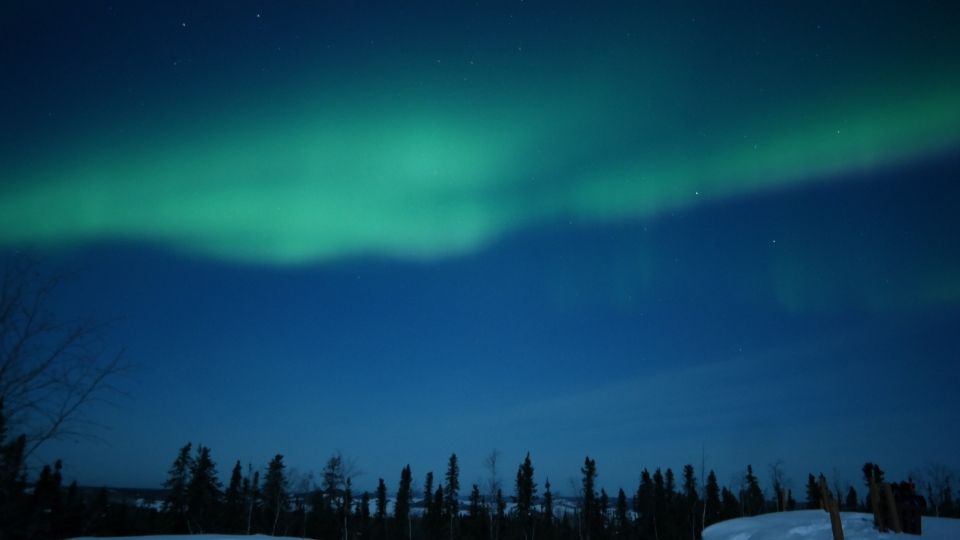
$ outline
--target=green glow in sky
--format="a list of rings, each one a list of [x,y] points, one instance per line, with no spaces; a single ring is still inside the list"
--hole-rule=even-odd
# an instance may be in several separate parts
[[[737,74],[701,71],[688,63],[692,48],[666,57],[634,51],[618,61],[596,62],[587,54],[575,63],[545,55],[527,71],[505,62],[504,67],[472,72],[466,57],[453,57],[454,68],[439,71],[395,69],[382,78],[343,75],[336,81],[304,78],[287,93],[289,99],[262,104],[253,97],[230,107],[209,102],[158,113],[152,133],[120,142],[84,138],[85,125],[76,129],[76,137],[34,149],[30,166],[0,171],[0,246],[68,247],[103,241],[148,242],[201,257],[268,264],[303,264],[360,256],[428,260],[476,251],[505,235],[536,224],[567,223],[586,225],[635,219],[677,209],[841,177],[848,173],[879,168],[953,149],[960,143],[960,84],[947,65],[901,65],[897,79],[883,78],[884,66],[842,79],[823,77],[798,86],[795,81],[777,81],[773,66],[756,79],[738,78],[732,91],[726,81]],[[763,95],[765,79],[781,83]],[[689,73],[699,74],[701,84],[684,82]]]

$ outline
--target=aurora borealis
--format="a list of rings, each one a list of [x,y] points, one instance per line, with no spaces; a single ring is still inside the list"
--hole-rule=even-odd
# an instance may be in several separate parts
[[[821,61],[783,52],[791,40],[822,32],[823,47],[829,47],[841,29],[809,27],[747,43],[745,38],[710,36],[711,29],[737,19],[690,23],[694,44],[645,46],[644,9],[629,14],[639,25],[607,20],[582,30],[575,49],[549,29],[525,39],[523,26],[536,26],[536,9],[517,25],[516,50],[477,31],[476,41],[440,33],[408,58],[403,44],[385,60],[360,54],[356,62],[372,63],[359,75],[342,66],[326,68],[320,81],[309,72],[281,84],[295,89],[293,97],[243,110],[259,97],[244,98],[233,113],[214,102],[207,111],[162,111],[152,133],[110,147],[92,140],[73,150],[69,143],[44,149],[41,162],[10,173],[15,187],[3,190],[3,243],[8,246],[77,244],[121,239],[156,243],[201,256],[260,263],[307,263],[360,255],[429,259],[474,251],[524,227],[571,218],[587,225],[650,216],[674,209],[901,163],[950,149],[960,137],[960,81],[955,58],[924,58],[918,70],[910,57],[885,65],[872,50],[842,50]],[[748,76],[704,65],[708,46],[771,56]],[[231,24],[185,15],[181,28],[169,28],[168,40],[203,39],[178,35],[204,32],[204,25]],[[797,89],[782,79],[784,63],[792,62],[805,80]],[[184,129],[164,128],[185,113]],[[454,14],[448,22],[467,24],[467,14]],[[862,67],[848,74],[835,73],[845,65]]]
[[[120,428],[111,436],[117,448],[149,448],[152,472],[132,482],[154,482],[182,442],[201,438],[218,453],[306,456],[339,448],[357,455],[371,474],[392,478],[408,460],[418,464],[414,440],[461,453],[539,448],[545,470],[562,474],[560,416],[598,431],[570,452],[604,452],[611,481],[633,482],[632,460],[651,468],[683,449],[691,463],[705,445],[725,471],[753,459],[824,468],[875,459],[871,445],[849,433],[859,417],[831,416],[837,408],[854,409],[869,393],[827,382],[819,405],[804,409],[786,374],[813,385],[819,373],[855,379],[871,361],[893,373],[919,368],[902,382],[912,393],[957,374],[957,345],[944,337],[959,319],[960,255],[957,178],[960,143],[960,22],[948,3],[672,3],[667,8],[648,3],[498,2],[468,6],[401,2],[164,3],[159,6],[84,1],[65,8],[49,2],[20,2],[1,8],[0,251],[35,251],[80,271],[77,289],[65,295],[64,309],[90,309],[107,317],[132,316],[116,335],[149,369],[137,392],[154,404],[197,400],[222,404],[182,426],[155,419],[156,433],[134,427],[134,418],[153,417],[143,402],[104,415]],[[264,408],[291,409],[288,395],[302,395],[308,410],[267,429],[278,447],[248,441],[219,422],[232,405],[259,416],[234,400],[242,389]],[[921,404],[896,401],[859,420],[879,426],[906,411],[925,419],[959,410],[956,397]],[[956,439],[921,421],[906,428],[925,443],[923,459],[956,459]],[[388,386],[395,380],[458,404],[444,414]],[[837,457],[800,452],[800,432],[841,440]],[[365,401],[341,417],[333,413],[349,398],[382,392],[395,411]],[[394,455],[369,450],[374,432],[407,438]],[[672,403],[686,375],[693,377],[702,401]],[[623,438],[598,419],[614,412],[636,429]],[[75,472],[94,481],[123,482],[134,464],[120,472]],[[66,446],[81,464],[102,449]],[[709,387],[713,377],[736,389],[736,399]],[[225,378],[209,395],[191,380]],[[481,434],[464,433],[452,416],[473,420]],[[297,425],[312,425],[318,438],[288,435]],[[510,372],[532,377],[535,392],[511,380]],[[767,453],[743,442],[777,439]],[[262,372],[264,354],[281,367],[272,375]],[[752,384],[725,379],[733,372],[757,377]],[[892,381],[873,373],[863,379],[882,387]],[[900,473],[921,463],[901,461],[889,467]],[[784,387],[778,400],[764,392],[775,383]],[[311,402],[311,376],[324,390]],[[486,405],[462,404],[470,394]]]

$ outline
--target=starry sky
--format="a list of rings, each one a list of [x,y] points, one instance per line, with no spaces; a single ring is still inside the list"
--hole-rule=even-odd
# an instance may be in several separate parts
[[[115,320],[106,337],[139,366],[133,378],[118,382],[126,394],[90,410],[100,441],[60,441],[42,447],[38,460],[64,459],[66,477],[91,485],[156,487],[185,442],[209,446],[224,478],[237,459],[262,467],[277,452],[299,471],[318,471],[336,450],[356,461],[361,491],[384,479],[393,490],[408,462],[416,478],[442,473],[451,452],[459,455],[463,486],[480,479],[482,458],[499,448],[507,480],[529,450],[538,476],[564,493],[587,455],[596,460],[601,486],[633,492],[641,469],[705,463],[723,483],[751,463],[765,480],[767,465],[781,458],[797,489],[809,473],[839,471],[856,486],[863,461],[876,461],[895,477],[935,460],[960,468],[960,434],[956,432],[960,301],[960,20],[949,2],[589,2],[153,2],[83,2],[6,2],[0,11],[0,253],[34,252],[70,272],[53,305],[58,312]]]

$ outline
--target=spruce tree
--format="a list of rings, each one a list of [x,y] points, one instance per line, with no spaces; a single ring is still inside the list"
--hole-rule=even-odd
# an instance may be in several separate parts
[[[706,504],[704,523],[704,527],[708,527],[711,525],[720,521],[722,517],[722,509],[720,495],[720,491],[714,471],[711,470],[708,476],[705,491],[705,506]]]
[[[433,486],[434,476],[432,471],[427,473],[425,480],[424,489],[424,512],[426,513],[432,511],[433,490]]]
[[[67,489],[66,500],[63,515],[57,537],[64,538],[75,538],[83,535],[83,525],[86,508],[84,503],[78,492],[76,480],[74,480]]]
[[[243,478],[241,462],[238,460],[232,471],[230,481],[228,486],[224,493],[224,507],[221,522],[222,524],[221,529],[228,534],[241,534],[243,530],[244,500]]]
[[[658,467],[654,473],[653,477],[654,495],[654,536],[659,539],[662,534],[664,538],[669,538],[668,508],[667,491],[665,488],[664,476]]]
[[[410,519],[410,506],[412,498],[411,486],[412,480],[412,474],[409,464],[401,471],[401,476],[400,483],[394,508],[395,528],[398,540],[404,539],[408,540],[412,540],[412,525]]]
[[[583,505],[581,511],[581,519],[586,540],[591,540],[596,524],[597,504],[595,488],[595,482],[597,474],[595,461],[586,456],[584,467],[580,469],[583,476],[582,482],[583,488]]]
[[[494,523],[495,533],[495,538],[500,538],[500,533],[505,525],[505,516],[506,502],[502,495],[502,489],[497,489],[495,503],[496,501],[496,519]]]
[[[866,488],[868,507],[870,506],[870,479],[872,478],[879,492],[879,496],[880,508],[886,508],[886,495],[882,489],[882,485],[885,480],[884,477],[884,473],[880,468],[878,464],[867,462],[862,469]],[[933,503],[933,501],[928,501],[928,503]]]
[[[552,495],[549,479],[547,478],[544,486],[545,490],[543,498],[543,503],[542,508],[545,523],[548,534],[552,531],[553,525],[553,493]]]
[[[634,497],[633,506],[637,516],[637,526],[640,538],[655,538],[656,534],[655,511],[656,511],[655,488],[654,483],[650,474],[646,468],[641,473],[640,481],[638,489]]]
[[[169,491],[160,511],[165,517],[171,532],[178,534],[191,533],[187,519],[186,513],[188,501],[187,487],[190,481],[190,475],[193,468],[193,460],[190,453],[193,444],[189,442],[181,448],[176,459],[168,472],[168,480],[163,483],[163,487]]]
[[[481,540],[485,537],[486,525],[484,521],[485,505],[481,495],[479,486],[473,483],[469,499],[468,512],[467,520],[464,523],[463,529],[464,537],[468,540]]]
[[[211,460],[209,448],[199,445],[196,456],[191,465],[191,476],[187,486],[187,507],[188,527],[193,534],[211,532],[216,522],[217,512],[220,501],[222,485],[217,478],[216,464]]]
[[[534,472],[528,452],[523,463],[519,466],[515,483],[516,493],[515,501],[518,524],[522,532],[524,539],[528,539],[533,536],[534,524],[533,508],[536,501],[537,484],[533,481]]]
[[[384,480],[380,477],[377,492],[377,498],[375,520],[375,524],[378,535],[381,534],[384,540],[388,540],[387,529],[387,492]]]
[[[444,535],[444,531],[446,527],[444,527],[443,517],[445,502],[445,492],[444,487],[441,483],[437,488],[433,501],[433,510],[432,514],[435,518],[432,524],[433,526],[432,537],[438,539]]]
[[[684,467],[683,474],[683,485],[681,499],[681,514],[683,522],[685,526],[681,531],[681,538],[686,538],[691,540],[695,540],[699,531],[702,530],[701,522],[700,501],[695,471],[692,465],[689,464]]]
[[[873,477],[878,487],[882,485],[885,482],[884,473],[880,468],[878,464],[874,463],[872,468],[873,472]]]
[[[11,441],[6,442],[5,418],[2,411],[2,400],[0,400],[0,530],[7,531],[18,531],[27,527],[26,517],[29,513],[29,502],[26,492],[26,474],[24,468],[24,453],[26,445],[26,437],[22,434]]]
[[[863,475],[864,485],[868,494],[869,494],[869,487],[870,483],[869,481],[873,475],[873,465],[871,462],[867,462],[861,469]]]
[[[289,482],[284,472],[283,455],[277,454],[271,461],[264,476],[262,491],[262,497],[267,517],[270,523],[271,536],[276,536],[276,531],[282,515],[289,509]]]
[[[56,523],[60,518],[62,503],[60,492],[62,477],[61,473],[62,463],[58,460],[53,471],[48,465],[44,466],[34,486],[34,490],[29,502],[30,528],[34,537],[43,538],[48,538],[54,535]]]
[[[806,488],[806,509],[819,509],[821,500],[820,486],[813,474],[809,474],[808,481]]]
[[[744,496],[743,506],[747,516],[755,516],[763,513],[765,503],[762,490],[759,487],[757,478],[754,476],[751,465],[748,465],[746,478],[747,484],[747,490]]]
[[[846,510],[851,511],[855,511],[858,507],[859,504],[856,490],[851,486],[848,491],[846,498],[845,504]]]
[[[595,528],[594,539],[606,539],[607,535],[608,523],[609,496],[605,491],[605,489],[601,488],[600,494],[594,518]]]
[[[381,502],[379,495],[380,490],[378,486],[378,493],[376,527],[380,532],[375,535],[372,533],[370,525],[371,520],[370,509],[370,496],[365,490],[355,513],[356,531],[356,537],[363,539],[374,537],[381,537],[385,540],[387,540],[386,489],[384,484],[383,493],[383,512],[380,511]],[[382,478],[379,483],[383,485]]]
[[[450,456],[446,478],[445,503],[446,511],[449,521],[449,540],[454,540],[454,534],[455,524],[459,516],[459,468],[456,454],[455,453]]]
[[[434,476],[432,471],[427,473],[424,486],[424,496],[423,503],[424,509],[421,524],[425,537],[429,540],[437,540],[433,537],[435,527],[434,523],[440,518],[435,514],[433,500],[433,488]]]
[[[674,474],[671,468],[667,468],[664,478],[665,478],[663,494],[664,496],[663,514],[663,519],[660,525],[660,531],[664,534],[666,538],[679,538],[682,529],[680,521],[680,511]]]
[[[741,517],[740,504],[735,494],[724,486],[721,491],[722,511],[722,520],[726,520]]]
[[[343,495],[343,504],[342,519],[343,525],[342,534],[343,540],[349,540],[351,528],[350,510],[353,504],[352,493],[352,479],[345,476]]]
[[[630,524],[627,500],[624,490],[620,487],[615,510],[615,534],[616,538],[623,540],[630,537]]]

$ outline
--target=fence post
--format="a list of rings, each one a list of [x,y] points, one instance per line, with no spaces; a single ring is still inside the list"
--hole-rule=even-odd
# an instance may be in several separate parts
[[[899,514],[897,510],[891,487],[889,483],[884,482],[883,485],[887,501],[887,507],[890,524],[890,528],[896,533],[901,533],[902,529],[900,523]]]
[[[879,493],[875,480],[871,477],[869,480],[870,496],[871,505],[875,520],[875,524],[881,533],[886,532],[883,522],[883,516],[880,508]]]
[[[829,500],[829,510],[831,522],[831,526],[834,540],[844,540],[844,538],[839,510],[839,502],[835,500]]]

